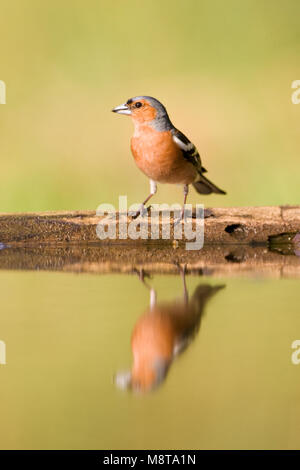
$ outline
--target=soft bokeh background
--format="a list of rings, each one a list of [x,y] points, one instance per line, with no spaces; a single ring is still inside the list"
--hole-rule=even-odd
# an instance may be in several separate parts
[[[299,24],[300,4],[298,0],[227,0],[171,0],[144,2],[133,0],[107,2],[100,0],[41,2],[37,0],[2,0],[0,15],[1,68],[0,77],[7,84],[7,104],[0,106],[0,137],[1,161],[0,211],[21,211],[67,209],[95,209],[102,201],[117,204],[119,194],[128,194],[129,203],[141,201],[148,192],[148,182],[135,166],[128,147],[133,125],[128,117],[111,114],[111,108],[138,94],[151,94],[166,104],[173,122],[192,139],[199,149],[212,181],[228,191],[228,197],[211,196],[200,201],[199,195],[193,194],[190,201],[213,205],[292,204],[299,203],[299,153],[300,107],[291,103],[292,81],[299,79],[300,31]],[[157,202],[173,202],[182,200],[181,188],[163,186],[156,198]]]

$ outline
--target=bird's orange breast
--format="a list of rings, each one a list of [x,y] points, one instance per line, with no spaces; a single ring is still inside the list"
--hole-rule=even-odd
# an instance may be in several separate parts
[[[156,378],[156,366],[158,362],[169,364],[172,360],[174,348],[176,341],[176,332],[172,324],[172,319],[169,315],[156,309],[150,313],[149,312],[140,318],[133,332],[131,342],[134,359],[132,370],[132,379],[134,383],[139,385],[143,389],[149,389],[154,385]]]
[[[189,308],[185,303],[178,303],[174,304],[158,305],[144,314],[138,321],[134,329],[132,336],[131,343],[134,360],[132,371],[132,379],[134,383],[138,383],[143,389],[151,388],[155,382],[156,378],[155,366],[159,363],[169,365],[173,358],[175,349],[187,330],[191,329],[196,320],[195,313],[193,307]]]
[[[136,163],[140,170],[144,173],[151,179],[157,182],[168,183],[189,184],[195,181],[197,174],[195,167],[185,159],[181,150],[173,140],[172,135],[170,131],[160,132],[147,125],[140,128],[136,129],[135,133],[131,140],[131,149]]]

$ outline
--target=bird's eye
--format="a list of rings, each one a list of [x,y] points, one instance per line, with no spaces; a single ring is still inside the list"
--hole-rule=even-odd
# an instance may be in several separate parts
[[[135,102],[135,107],[138,108],[139,108],[143,105],[142,104],[141,102],[137,102],[136,104]]]

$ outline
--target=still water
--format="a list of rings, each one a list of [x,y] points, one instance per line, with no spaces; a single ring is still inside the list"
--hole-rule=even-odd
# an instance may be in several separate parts
[[[155,449],[300,448],[300,364],[294,364],[292,343],[300,337],[300,298],[299,279],[266,279],[255,276],[239,278],[192,275],[155,275],[144,282],[135,274],[98,274],[38,271],[1,270],[0,361],[0,413],[1,419],[0,448],[45,449],[53,448],[86,449]]]

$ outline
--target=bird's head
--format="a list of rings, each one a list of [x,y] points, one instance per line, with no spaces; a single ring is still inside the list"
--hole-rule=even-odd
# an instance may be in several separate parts
[[[165,360],[158,359],[152,364],[139,364],[138,366],[134,365],[131,371],[121,371],[116,374],[114,378],[114,382],[117,387],[124,390],[129,389],[135,392],[145,393],[153,390],[157,388],[164,380],[167,374],[170,363]]]
[[[115,107],[112,111],[116,113],[121,114],[130,115],[135,125],[149,125],[157,130],[165,131],[171,129],[172,125],[168,116],[167,112],[165,108],[159,101],[152,97],[148,96],[136,96],[138,97],[131,98],[125,103]]]

